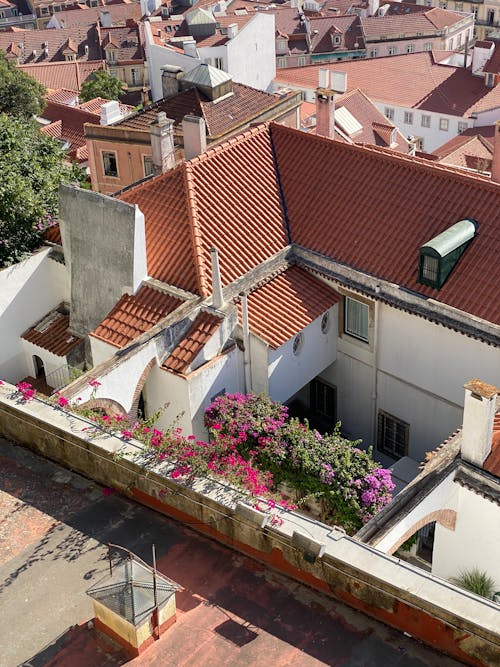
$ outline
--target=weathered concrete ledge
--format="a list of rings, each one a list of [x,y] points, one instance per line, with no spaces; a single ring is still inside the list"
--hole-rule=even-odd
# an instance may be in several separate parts
[[[0,435],[24,445],[37,453],[89,477],[163,513],[190,524],[196,529],[356,608],[470,665],[490,667],[500,664],[499,605],[461,590],[448,583],[393,557],[387,556],[337,530],[294,512],[279,511],[282,525],[260,527],[235,509],[243,493],[209,478],[199,478],[189,485],[179,484],[167,476],[171,466],[167,463],[154,464],[140,443],[126,443],[120,438],[105,434],[96,436],[92,423],[36,399],[27,403],[12,398],[14,387],[5,384],[0,386]],[[325,547],[321,556],[305,559],[303,548],[293,535],[295,531]]]

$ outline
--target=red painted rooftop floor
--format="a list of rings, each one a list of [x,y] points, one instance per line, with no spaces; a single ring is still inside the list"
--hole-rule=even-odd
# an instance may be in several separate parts
[[[105,496],[97,485],[0,439],[0,525],[2,544],[0,551],[0,666],[5,667],[114,667],[126,664],[132,667],[208,667],[233,666],[312,667],[322,665],[353,667],[417,667],[430,666],[451,667],[459,664],[323,595],[309,589],[158,514],[115,495]],[[150,562],[151,544],[156,544],[159,569],[183,587],[177,595],[177,622],[140,657],[130,660],[119,646],[86,624],[92,616],[92,604],[84,592],[107,573],[106,542],[121,544]]]

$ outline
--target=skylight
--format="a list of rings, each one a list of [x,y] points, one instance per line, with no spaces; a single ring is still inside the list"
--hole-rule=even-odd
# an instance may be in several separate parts
[[[358,132],[362,130],[362,126],[354,116],[344,107],[339,107],[341,108],[335,109],[335,121],[340,127],[344,132],[351,136]]]

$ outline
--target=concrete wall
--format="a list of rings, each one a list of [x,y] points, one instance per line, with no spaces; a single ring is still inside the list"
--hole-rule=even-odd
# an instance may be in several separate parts
[[[337,359],[338,306],[336,305],[328,311],[330,320],[328,329],[326,333],[321,333],[321,316],[317,318],[302,331],[302,343],[297,354],[293,353],[293,338],[286,342],[276,350],[269,349],[269,395],[274,400],[285,402]]]
[[[25,405],[9,398],[12,388],[3,384],[0,388],[0,435],[23,444],[38,453],[61,463],[101,483],[112,487],[140,502],[191,525],[198,531],[210,536],[334,597],[471,665],[494,667],[500,663],[500,636],[498,632],[498,605],[462,591],[427,573],[383,554],[329,527],[295,513],[281,512],[282,525],[261,529],[245,520],[235,510],[236,495],[231,488],[211,480],[198,479],[186,487],[168,478],[168,465],[163,463],[145,470],[138,465],[139,450],[133,443],[126,444],[111,436],[93,439],[86,422],[80,422],[63,411],[35,400]],[[324,555],[313,562],[307,561],[293,536],[296,530],[325,545]]]
[[[455,531],[448,530],[437,522],[435,531],[432,570],[434,574],[447,579],[458,576],[462,571],[476,568],[487,573],[495,582],[495,591],[500,591],[500,509],[496,503],[458,484],[453,484],[446,506],[457,511]]]
[[[259,12],[239,31],[235,38],[229,41],[226,46],[227,54],[227,71],[232,76],[233,80],[261,90],[269,90],[276,73],[275,46],[275,18],[273,14],[266,14]]]
[[[70,327],[81,336],[94,329],[109,312],[125,291],[133,294],[147,274],[145,246],[144,217],[138,209],[123,202],[89,191],[67,186],[60,186],[60,217],[63,246],[71,277],[71,306]]]
[[[43,248],[25,260],[0,271],[0,378],[16,383],[33,372],[32,366],[27,363],[20,337],[24,332],[61,303],[69,300],[69,283],[66,266],[49,258],[50,248]]]

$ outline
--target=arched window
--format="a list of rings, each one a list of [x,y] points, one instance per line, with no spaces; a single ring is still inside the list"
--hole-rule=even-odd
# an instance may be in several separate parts
[[[37,355],[33,355],[32,360],[33,358],[33,363],[35,375],[36,379],[40,378],[45,379],[45,369],[43,360],[38,356]]]

